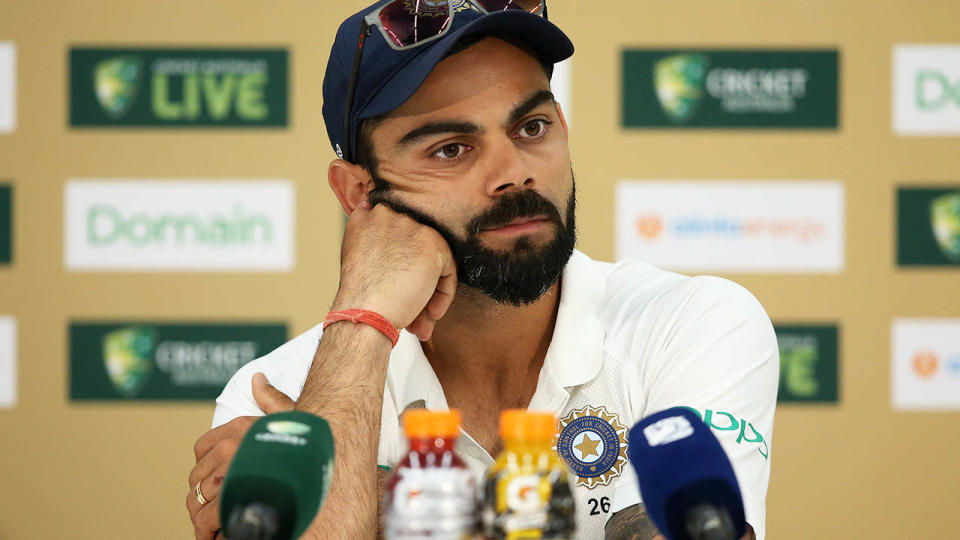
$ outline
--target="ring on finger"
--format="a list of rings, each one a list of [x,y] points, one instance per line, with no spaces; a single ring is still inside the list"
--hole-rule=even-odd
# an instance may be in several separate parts
[[[199,480],[195,486],[195,494],[198,501],[201,506],[204,506],[208,501],[203,495],[201,489],[201,484],[202,480]]]

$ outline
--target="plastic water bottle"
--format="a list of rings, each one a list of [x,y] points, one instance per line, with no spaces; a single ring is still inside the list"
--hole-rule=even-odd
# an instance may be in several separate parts
[[[551,447],[557,427],[556,418],[552,413],[529,412],[525,410],[506,410],[501,413],[500,432],[506,446],[485,475],[482,509],[482,529],[485,539],[521,540],[536,539],[567,540],[575,534],[576,527],[574,502],[569,481],[567,466]]]
[[[459,436],[460,415],[456,410],[444,411],[411,410],[404,414],[404,429],[409,442],[409,452],[396,466],[386,486],[384,497],[384,533],[387,540],[465,540],[474,538],[477,527],[477,491],[475,479],[464,463],[454,452],[455,441]]]

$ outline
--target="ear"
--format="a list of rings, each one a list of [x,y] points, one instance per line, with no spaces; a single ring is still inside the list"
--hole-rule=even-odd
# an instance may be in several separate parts
[[[357,206],[364,200],[372,182],[372,178],[367,170],[359,165],[353,164],[342,159],[333,160],[328,169],[328,181],[346,214],[350,215]]]

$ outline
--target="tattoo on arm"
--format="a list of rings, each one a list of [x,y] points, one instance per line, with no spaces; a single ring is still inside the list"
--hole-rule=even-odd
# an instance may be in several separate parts
[[[644,506],[640,504],[636,504],[615,513],[607,522],[605,529],[605,540],[651,540],[660,533],[647,515]]]

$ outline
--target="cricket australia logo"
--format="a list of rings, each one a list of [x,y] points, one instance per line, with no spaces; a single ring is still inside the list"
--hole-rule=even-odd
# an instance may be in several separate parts
[[[592,407],[588,405],[560,419],[555,444],[555,449],[568,465],[577,479],[576,484],[585,486],[589,489],[608,484],[621,473],[626,460],[627,437],[627,427],[620,422],[619,415],[609,412],[603,407]]]

